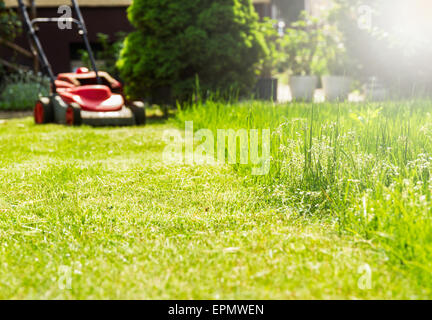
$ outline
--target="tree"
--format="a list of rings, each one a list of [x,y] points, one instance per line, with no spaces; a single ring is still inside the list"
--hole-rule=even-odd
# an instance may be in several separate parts
[[[260,60],[266,55],[267,48],[259,27],[258,17],[250,0],[134,0],[128,11],[128,17],[137,30],[127,36],[118,65],[122,79],[126,82],[126,93],[135,98],[149,96],[155,99],[156,93],[167,88],[174,98],[183,101],[190,99],[198,84],[202,92],[218,92],[224,95],[234,90],[245,93],[252,88],[256,80]]]
[[[17,36],[20,31],[20,22],[13,10],[6,8],[4,1],[0,0],[0,46],[3,41],[11,41]],[[4,65],[7,61],[0,59],[0,78],[5,72]]]
[[[19,20],[13,10],[6,8],[4,1],[0,0],[0,38],[6,40],[12,40],[16,37],[19,32],[20,28],[20,24]]]

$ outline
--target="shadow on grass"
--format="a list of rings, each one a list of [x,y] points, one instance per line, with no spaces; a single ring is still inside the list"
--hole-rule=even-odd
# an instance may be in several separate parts
[[[0,110],[0,119],[18,119],[23,118],[30,117],[33,115],[33,111],[31,110],[15,111],[17,110]]]

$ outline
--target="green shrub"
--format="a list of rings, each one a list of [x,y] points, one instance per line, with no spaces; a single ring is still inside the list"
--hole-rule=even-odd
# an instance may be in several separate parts
[[[17,16],[13,10],[6,8],[4,1],[0,0],[0,38],[8,40],[12,40],[19,34],[20,30],[21,24]]]
[[[340,28],[342,27],[339,20],[335,21],[335,12],[339,11],[339,6],[316,16],[311,16],[306,12],[302,12],[299,20],[294,22],[287,28],[286,33],[281,43],[281,47],[283,54],[284,68],[288,69],[292,75],[319,75],[328,74],[341,76],[346,75],[353,77],[357,75],[359,70],[359,65],[357,61],[348,51],[346,45],[347,40]]]
[[[6,8],[4,1],[0,0],[0,39],[11,41],[20,33],[21,29],[21,24],[16,14],[12,9]],[[6,72],[5,68],[0,61],[0,79],[5,76]]]
[[[35,75],[30,72],[20,72],[22,73],[13,74],[8,76],[0,87],[0,110],[30,110],[33,108],[36,101],[40,95],[47,95],[49,92],[49,80],[38,75]]]
[[[324,73],[339,76],[344,76],[346,75],[353,78],[357,77],[360,69],[358,61],[351,55],[349,53],[346,46],[346,40],[343,33],[338,25],[331,20],[331,10],[325,18],[323,28],[325,37],[321,47],[326,61]]]
[[[281,45],[285,56],[284,61],[285,65],[289,70],[292,75],[320,75],[326,70],[326,60],[322,44],[325,43],[325,36],[322,21],[315,17],[311,16],[305,12],[302,12],[301,19],[295,22],[287,29]]]
[[[126,84],[126,93],[135,98],[149,97],[156,98],[156,92],[170,92],[174,98],[183,101],[191,99],[198,81],[202,92],[218,92],[223,95],[235,91],[242,93],[249,93],[256,80],[260,60],[265,56],[266,45],[260,30],[258,18],[250,0],[134,0],[128,11],[130,20],[137,30],[128,35],[118,65],[122,77]]]
[[[103,33],[97,33],[98,42],[101,46],[103,50],[94,52],[96,61],[97,60],[103,61],[102,65],[98,65],[98,69],[105,71],[116,78],[119,78],[119,72],[116,63],[120,56],[120,53],[123,47],[124,40],[127,35],[123,32],[117,32],[115,35],[114,41],[112,42],[108,35]],[[87,50],[81,50],[80,53],[82,64],[91,70],[92,68],[89,56]]]
[[[282,38],[279,34],[276,28],[277,21],[266,18],[260,24],[260,30],[264,37],[265,41],[267,47],[265,57],[261,61],[259,72],[262,77],[267,78],[274,76],[274,72],[280,71],[281,63],[284,59],[284,55],[281,49]]]

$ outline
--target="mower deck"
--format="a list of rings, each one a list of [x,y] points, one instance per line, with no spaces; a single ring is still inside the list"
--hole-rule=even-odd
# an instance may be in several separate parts
[[[130,126],[138,124],[132,111],[130,108],[123,106],[118,110],[114,111],[103,111],[103,112],[79,110],[79,115],[78,119],[70,119],[67,115],[68,106],[59,95],[55,95],[50,100],[53,110],[53,120],[52,122],[60,124],[75,125],[107,126]],[[79,109],[79,106],[75,106],[71,108]]]

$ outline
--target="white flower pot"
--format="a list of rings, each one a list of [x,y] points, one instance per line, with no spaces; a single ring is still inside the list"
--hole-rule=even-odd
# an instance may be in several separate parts
[[[327,101],[343,101],[347,100],[350,92],[351,84],[351,80],[349,77],[341,76],[322,76],[322,82],[325,96]]]
[[[318,82],[318,78],[315,76],[290,76],[290,86],[292,98],[293,100],[308,101],[313,101],[315,91],[317,87]]]

